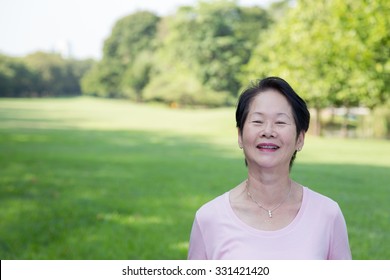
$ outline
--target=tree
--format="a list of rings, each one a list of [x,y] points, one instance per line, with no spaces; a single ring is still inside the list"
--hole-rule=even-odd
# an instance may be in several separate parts
[[[370,1],[337,0],[321,1],[300,0],[288,13],[283,21],[279,21],[268,33],[264,35],[246,68],[246,73],[256,77],[270,75],[276,75],[286,78],[308,102],[310,106],[316,109],[318,117],[321,109],[327,106],[343,106],[347,107],[363,105],[372,107],[380,103],[388,93],[389,57],[389,25],[388,14],[389,2],[380,0]],[[320,123],[317,117],[317,133],[320,132]]]
[[[36,84],[36,91],[39,96],[46,96],[55,95],[62,91],[61,90],[63,86],[63,82],[62,80],[64,68],[64,62],[62,58],[59,54],[54,54],[42,52],[36,52],[25,57],[24,60],[27,65],[38,77]]]
[[[142,94],[143,90],[150,81],[151,77],[150,78],[153,66],[153,55],[148,51],[140,52],[138,56],[134,60],[131,67],[127,67],[126,71],[123,74],[121,83],[121,87],[123,91],[126,96],[131,96],[135,97],[136,101],[142,101]]]
[[[37,52],[22,58],[10,57],[4,55],[0,55],[0,96],[15,97],[61,96],[68,95],[72,96],[81,94],[80,85],[80,80],[84,73],[92,66],[92,61],[88,60],[66,60],[57,54]]]
[[[80,79],[91,66],[94,63],[90,60],[70,60],[62,58],[61,55],[53,53],[37,52],[27,56],[22,59],[33,74],[34,79],[32,87],[35,95],[40,96],[73,96],[81,94]]]
[[[257,42],[259,31],[265,29],[270,21],[267,12],[259,7],[245,8],[238,7],[235,1],[228,1],[200,1],[195,7],[187,6],[179,8],[174,16],[162,20],[159,26],[159,43],[160,47],[154,58],[158,63],[154,73],[155,78],[151,79],[152,84],[166,85],[169,87],[169,80],[177,82],[179,78],[170,77],[164,73],[178,73],[175,77],[180,77],[180,81],[192,81],[191,84],[197,83],[198,92],[187,89],[177,96],[181,101],[190,99],[192,103],[203,102],[222,102],[218,105],[224,105],[233,103],[240,87],[239,76],[242,66],[248,61],[252,49]],[[145,90],[145,96],[152,99],[154,94],[157,99],[163,98],[160,93],[150,91],[151,87],[147,86]]]
[[[19,58],[9,57],[4,55],[0,55],[0,97],[21,97],[33,95],[36,90],[35,83],[37,79],[37,75],[31,71],[23,61],[23,60]]]
[[[117,98],[122,97],[140,100],[140,95],[143,88],[149,79],[149,74],[150,62],[142,59],[151,55],[156,47],[154,40],[156,35],[157,25],[160,19],[159,17],[150,12],[137,12],[118,20],[112,30],[111,34],[104,44],[103,53],[103,59],[87,74],[82,83],[84,93]]]

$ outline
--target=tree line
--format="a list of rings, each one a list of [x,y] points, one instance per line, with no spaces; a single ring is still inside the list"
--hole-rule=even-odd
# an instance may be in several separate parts
[[[66,59],[55,53],[36,52],[21,58],[17,57],[11,57],[0,54],[0,97],[43,97],[66,96],[74,96],[82,94],[80,81],[86,72],[90,69],[94,62],[93,60],[80,60]]]
[[[15,58],[0,55],[0,95],[9,97],[30,96],[89,95],[113,98],[124,98],[140,102],[154,101],[192,105],[223,106],[235,104],[239,92],[252,80],[271,75],[284,77],[307,100],[310,106],[318,110],[330,106],[341,107],[364,106],[372,108],[389,101],[390,62],[389,23],[390,2],[386,0],[340,0],[318,1],[304,0],[275,2],[267,8],[239,6],[236,1],[226,0],[200,1],[193,6],[182,6],[172,15],[161,17],[149,11],[136,12],[118,20],[104,43],[102,60],[97,61],[64,59],[59,54],[35,53],[22,58]]]
[[[201,1],[195,6],[184,6],[179,8],[174,15],[161,18],[151,12],[139,12],[120,19],[113,28],[111,35],[105,42],[103,52],[103,58],[86,75],[82,81],[82,88],[85,93],[99,96],[127,98],[138,101],[158,101],[169,103],[216,106],[232,104],[241,86],[240,75],[242,66],[248,62],[252,52],[258,41],[258,35],[269,27],[272,21],[267,11],[258,7],[240,7],[233,1]]]

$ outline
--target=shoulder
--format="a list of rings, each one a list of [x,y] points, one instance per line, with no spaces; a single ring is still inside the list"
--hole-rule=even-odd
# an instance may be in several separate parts
[[[337,202],[331,198],[320,193],[312,190],[308,188],[305,188],[307,197],[308,197],[308,206],[311,210],[312,211],[317,210],[315,211],[320,211],[321,213],[333,216],[338,215],[341,211],[339,206]]]
[[[201,206],[197,211],[196,214],[198,221],[207,221],[211,219],[213,219],[217,216],[222,214],[225,213],[226,205],[228,202],[229,196],[228,198],[228,193],[224,193]]]

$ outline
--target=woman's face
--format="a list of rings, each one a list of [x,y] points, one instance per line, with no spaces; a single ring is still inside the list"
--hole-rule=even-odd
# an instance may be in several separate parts
[[[286,98],[276,90],[270,89],[260,93],[254,97],[250,106],[248,115],[244,125],[243,131],[238,131],[238,137],[239,145],[243,148],[246,159],[248,163],[248,167],[257,166],[264,168],[269,168],[280,167],[289,169],[290,160],[293,154],[298,148],[302,148],[304,141],[304,134],[302,131],[297,138],[295,122],[292,113],[292,109]]]

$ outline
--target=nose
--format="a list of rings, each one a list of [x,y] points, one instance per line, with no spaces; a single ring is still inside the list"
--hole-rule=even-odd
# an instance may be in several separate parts
[[[268,138],[275,137],[275,131],[272,123],[270,122],[266,122],[263,127],[263,129],[261,133],[261,136],[264,137]]]

